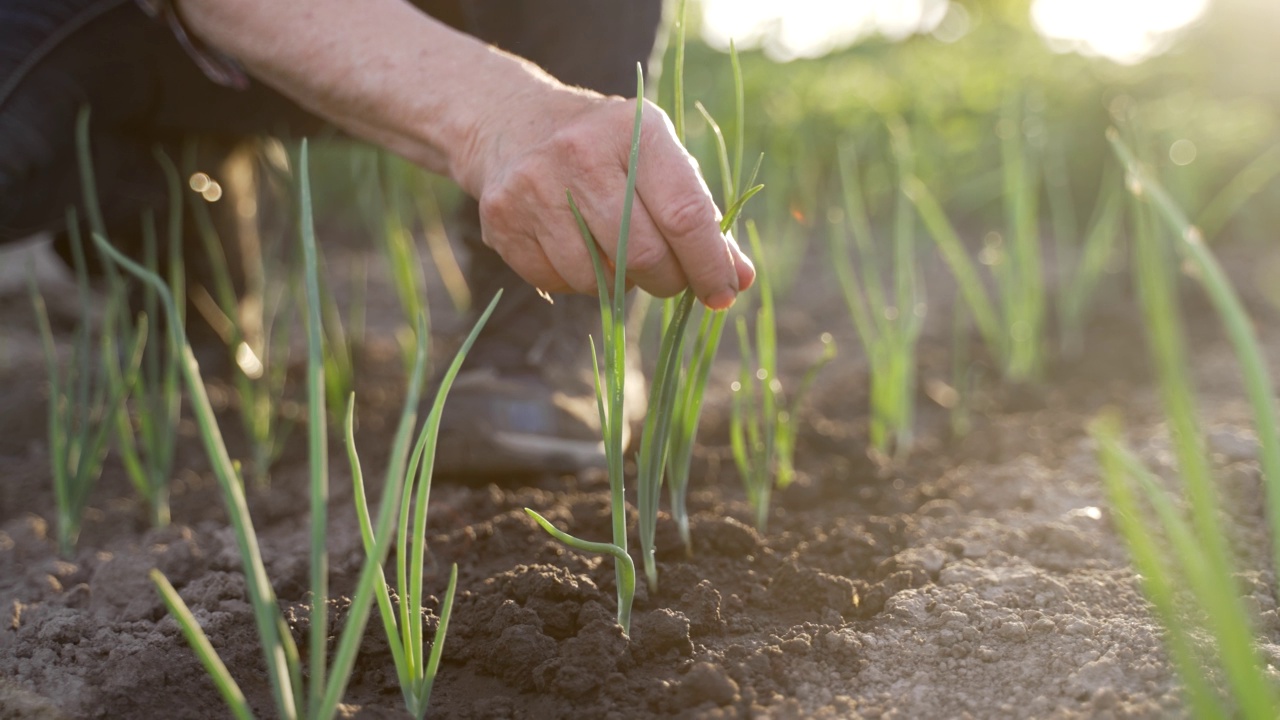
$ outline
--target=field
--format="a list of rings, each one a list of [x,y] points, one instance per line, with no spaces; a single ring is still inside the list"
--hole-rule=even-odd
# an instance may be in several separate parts
[[[734,386],[751,380],[731,327],[711,373],[688,482],[689,553],[664,498],[656,529],[657,592],[638,581],[629,635],[617,622],[617,582],[611,559],[566,547],[527,516],[526,507],[584,539],[608,538],[612,525],[607,475],[497,477],[482,485],[439,480],[432,489],[423,575],[427,637],[440,622],[451,565],[457,564],[457,592],[428,716],[457,718],[748,717],[1162,717],[1206,714],[1188,687],[1206,684],[1225,716],[1250,715],[1253,706],[1197,584],[1196,568],[1178,569],[1177,530],[1160,524],[1158,495],[1144,496],[1143,512],[1121,510],[1098,457],[1107,440],[1096,420],[1107,412],[1124,416],[1123,439],[1188,517],[1198,516],[1184,445],[1199,447],[1213,480],[1233,572],[1227,576],[1251,626],[1253,655],[1273,702],[1280,624],[1268,504],[1267,451],[1233,340],[1188,256],[1171,257],[1180,237],[1149,207],[1157,176],[1202,225],[1217,196],[1280,140],[1275,101],[1199,96],[1178,122],[1154,123],[1168,107],[1168,83],[1203,56],[1186,57],[1078,87],[1060,80],[1090,61],[1042,53],[1022,94],[951,88],[974,101],[940,122],[947,87],[924,99],[882,95],[866,117],[849,117],[865,98],[823,96],[831,76],[874,80],[873,67],[903,83],[959,56],[955,47],[881,47],[783,67],[744,55],[748,151],[764,151],[763,192],[744,213],[760,227],[777,303],[777,376],[790,390],[815,366],[814,389],[793,408],[795,479],[774,491],[761,528],[734,452]],[[258,717],[278,713],[239,545],[189,406],[177,426],[168,525],[159,528],[116,451],[107,454],[71,552],[59,551],[59,501],[51,481],[48,370],[27,278],[36,278],[61,360],[72,359],[83,317],[76,283],[43,244],[0,250],[0,718],[224,718],[223,699],[147,574],[157,567],[177,589]],[[406,383],[402,292],[383,246],[368,240],[340,180],[317,187],[319,240],[327,268],[368,267],[365,283],[330,278],[337,308],[362,302],[364,329],[350,345],[359,445],[371,498],[379,498]],[[263,564],[300,657],[312,654],[311,479],[304,429],[286,435],[266,481],[243,480]],[[1274,170],[1227,200],[1210,243],[1241,301],[1271,377],[1280,372],[1280,315],[1276,286]],[[335,657],[367,555],[338,426],[330,422],[327,643],[319,657]],[[373,610],[337,714],[368,719],[407,716],[392,651]],[[1194,389],[1201,444],[1179,428],[1157,331],[1161,307],[1181,322],[1183,387]],[[1175,587],[1177,629],[1171,630],[1147,572],[1135,571],[1123,519],[1144,518]],[[232,458],[251,464],[261,451],[240,427],[243,393],[227,372],[204,377]],[[695,45],[696,64],[720,80],[689,73],[688,91],[734,128],[727,57]],[[469,328],[445,281],[425,262],[434,348],[454,348]],[[853,242],[835,246],[859,262],[850,278],[835,278],[828,238],[857,234],[857,194],[883,251],[870,257]],[[1088,237],[1112,196],[1124,211],[1103,262],[1088,274]],[[294,333],[280,408],[305,401],[302,331]],[[867,300],[881,283],[891,308],[871,306],[874,334],[850,317],[850,281]],[[1123,169],[1103,132],[1114,122],[1149,162]],[[944,242],[952,224],[982,277],[968,288]],[[691,121],[690,144],[719,188],[712,134]],[[1201,160],[1189,169],[1164,157],[1181,137],[1195,137]],[[1189,635],[1201,673],[1191,681],[1170,643]],[[976,292],[996,307],[997,327],[986,333]],[[640,339],[650,373],[659,347],[650,326]],[[995,60],[974,52],[969,73],[988,78]],[[929,189],[949,219],[938,224],[917,186]],[[1167,259],[1169,273],[1138,272],[1154,256]],[[1035,252],[1030,275],[1002,272]],[[736,312],[750,318],[760,301],[745,296]],[[822,366],[825,333],[839,352]],[[1066,169],[1053,176],[1056,142]],[[1152,276],[1174,280],[1161,296]]]

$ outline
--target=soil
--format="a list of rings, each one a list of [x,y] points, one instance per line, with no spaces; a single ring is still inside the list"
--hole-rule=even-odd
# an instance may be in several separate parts
[[[1107,404],[1124,408],[1133,445],[1154,468],[1170,471],[1171,451],[1147,368],[1140,327],[1121,298],[1091,327],[1083,355],[1055,365],[1039,388],[1003,388],[979,368],[972,430],[960,440],[949,437],[947,412],[921,391],[917,452],[898,466],[878,465],[865,452],[866,369],[833,288],[797,286],[783,315],[785,361],[798,368],[817,355],[819,331],[834,332],[842,354],[823,374],[803,418],[796,483],[776,495],[766,532],[757,532],[727,450],[727,383],[713,383],[690,498],[695,553],[686,557],[670,517],[659,524],[660,590],[639,589],[630,638],[614,622],[613,564],[560,546],[524,515],[527,506],[585,538],[608,537],[607,483],[602,476],[507,478],[484,485],[436,484],[431,502],[426,586],[442,594],[451,562],[459,565],[459,592],[430,714],[439,718],[810,717],[1162,717],[1185,714],[1180,690],[1122,544],[1113,531],[1085,422]],[[227,716],[219,697],[146,578],[158,566],[177,587],[261,717],[274,715],[232,534],[199,444],[184,422],[170,527],[152,531],[118,464],[109,459],[73,558],[59,558],[52,541],[53,504],[46,439],[44,366],[24,282],[30,256],[60,333],[68,336],[77,316],[66,278],[38,246],[0,254],[0,718],[210,718]],[[1263,547],[1256,447],[1230,355],[1207,311],[1187,309],[1206,427],[1246,547]],[[291,447],[267,488],[252,488],[250,501],[269,573],[298,642],[305,642],[307,567],[306,467],[299,448]],[[375,478],[400,386],[397,352],[370,340],[359,390],[367,478]],[[405,717],[389,652],[377,621],[370,623],[342,711],[357,718]],[[335,591],[348,591],[363,555],[354,523],[346,461],[334,444],[328,547]],[[1273,580],[1261,558],[1245,558],[1253,569],[1245,578],[1269,648],[1280,639]],[[922,343],[922,386],[951,380],[949,330],[936,318]],[[1259,334],[1280,359],[1274,318],[1259,308]],[[334,623],[345,618],[345,598],[331,600]],[[427,610],[433,627],[440,603],[433,597]],[[234,417],[222,421],[233,440]]]

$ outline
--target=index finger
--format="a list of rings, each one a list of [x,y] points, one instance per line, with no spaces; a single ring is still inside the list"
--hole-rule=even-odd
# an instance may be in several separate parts
[[[670,247],[697,297],[710,308],[723,309],[732,305],[739,291],[749,286],[754,278],[754,269],[744,255],[719,229],[720,214],[694,160],[677,141],[670,123],[660,111],[656,111],[661,120],[646,122],[642,132],[636,191],[653,222]]]

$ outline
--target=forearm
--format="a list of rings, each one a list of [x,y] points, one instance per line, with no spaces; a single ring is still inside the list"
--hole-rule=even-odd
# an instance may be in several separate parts
[[[590,258],[565,199],[566,188],[577,198],[588,227],[596,238],[618,237],[635,109],[631,102],[565,86],[531,64],[453,30],[423,14],[405,0],[177,0],[187,27],[205,42],[240,61],[249,72],[350,133],[378,143],[428,169],[447,174],[479,201],[483,240],[532,285],[554,291],[595,292],[595,275]],[[649,104],[643,114],[640,166],[635,181],[628,278],[648,291],[669,296],[690,285],[711,308],[724,309],[755,277],[749,261],[719,229],[717,211],[706,186],[661,109]],[[606,240],[601,246],[612,262],[618,246]]]
[[[535,66],[456,31],[421,12],[403,0],[362,0],[354,12],[350,0],[180,0],[179,9],[191,32],[243,63],[250,73],[346,131],[382,145],[428,169],[451,176],[473,195],[479,195],[488,162],[481,138],[501,137],[490,125],[511,120],[520,104],[543,105],[561,95],[574,94]],[[547,113],[518,113],[525,123],[538,123]],[[492,111],[501,103],[503,113]]]

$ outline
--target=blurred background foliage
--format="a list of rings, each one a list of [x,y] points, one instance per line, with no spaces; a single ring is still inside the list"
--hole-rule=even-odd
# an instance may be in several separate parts
[[[1066,43],[1047,40],[1032,24],[1032,0],[953,0],[925,27],[909,34],[870,34],[847,47],[816,58],[779,62],[768,29],[741,53],[748,104],[747,149],[766,153],[760,177],[769,187],[751,213],[768,221],[790,217],[810,226],[835,205],[835,149],[841,141],[855,143],[865,171],[873,214],[887,215],[896,178],[885,121],[900,117],[911,130],[917,173],[962,225],[994,221],[1001,212],[1000,136],[1002,103],[1014,96],[1024,105],[1020,130],[1045,163],[1063,161],[1083,228],[1108,165],[1115,165],[1103,135],[1108,126],[1126,124],[1146,143],[1142,153],[1194,217],[1242,170],[1280,143],[1280,3],[1273,0],[1212,0],[1199,20],[1166,38],[1156,56],[1127,64],[1071,51]],[[719,119],[732,116],[731,82],[724,52],[702,41],[701,14],[691,7],[685,96],[702,101]],[[1272,179],[1244,205],[1222,236],[1266,239],[1280,217],[1280,184]],[[692,112],[690,143],[708,175],[716,175],[709,136]],[[663,82],[663,106],[670,107],[670,82]],[[879,0],[871,5],[891,5],[901,0]],[[670,77],[669,56],[661,76]]]

